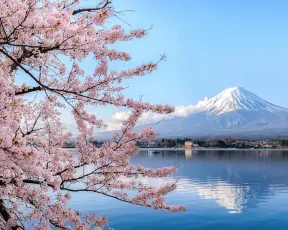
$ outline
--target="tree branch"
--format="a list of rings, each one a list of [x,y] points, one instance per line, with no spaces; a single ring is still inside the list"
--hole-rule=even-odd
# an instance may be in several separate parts
[[[97,7],[91,8],[85,8],[74,10],[72,14],[75,15],[82,12],[90,12],[97,11],[103,9],[109,5],[110,3],[111,5],[111,1],[107,0],[105,0],[101,2]]]
[[[96,190],[88,189],[75,189],[65,188],[61,188],[61,190],[64,190],[72,192],[92,192],[104,195],[105,196],[116,199],[120,201],[124,201],[123,202],[137,205],[142,206],[147,206],[142,204],[136,203],[132,203],[131,201],[119,198],[120,197],[115,196],[102,192]]]
[[[42,89],[42,87],[38,86],[37,87],[27,88],[29,89],[24,89],[15,93],[15,95],[22,95],[28,93],[29,93],[37,91],[41,91]]]

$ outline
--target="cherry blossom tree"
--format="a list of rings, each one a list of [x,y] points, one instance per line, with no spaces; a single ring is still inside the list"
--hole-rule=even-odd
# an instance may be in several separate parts
[[[112,43],[127,41],[143,37],[148,31],[141,29],[126,31],[119,25],[104,27],[108,19],[118,15],[109,0],[91,1],[92,8],[82,8],[79,0],[0,0],[0,172],[0,219],[5,220],[7,229],[24,229],[28,228],[39,229],[101,229],[107,225],[108,221],[105,217],[95,214],[85,215],[66,206],[73,192],[88,192],[95,193],[125,202],[161,210],[175,211],[184,211],[185,207],[165,204],[165,195],[176,188],[176,183],[169,183],[161,187],[154,187],[140,182],[143,177],[156,178],[167,177],[175,171],[175,167],[168,167],[157,169],[151,169],[129,163],[131,158],[139,152],[135,141],[154,139],[156,134],[152,127],[147,127],[138,132],[132,131],[143,112],[150,111],[162,114],[170,114],[174,109],[167,105],[156,105],[123,97],[122,81],[129,78],[145,75],[155,70],[163,57],[156,61],[143,64],[132,69],[117,71],[108,66],[113,61],[129,61],[131,58],[128,53],[110,49]],[[111,140],[105,142],[99,149],[91,143],[96,130],[104,126],[103,121],[87,111],[87,106],[107,106],[128,107],[132,112],[128,119],[123,123],[121,131],[117,132]],[[63,126],[60,116],[63,109],[71,111],[78,128],[76,143],[77,154],[63,148],[63,144],[73,136]],[[81,62],[90,55],[95,59],[91,66],[95,72],[89,76],[81,66]],[[39,99],[35,100],[27,96],[37,93]]]

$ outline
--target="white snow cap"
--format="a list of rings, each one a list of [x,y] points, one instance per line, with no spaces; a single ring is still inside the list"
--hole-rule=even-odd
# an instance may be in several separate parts
[[[202,111],[209,111],[210,114],[218,115],[224,113],[230,112],[236,110],[253,110],[260,111],[258,110],[279,111],[286,111],[288,109],[277,106],[262,99],[256,95],[241,87],[236,87],[228,88],[217,95],[208,100],[200,101],[195,107]]]

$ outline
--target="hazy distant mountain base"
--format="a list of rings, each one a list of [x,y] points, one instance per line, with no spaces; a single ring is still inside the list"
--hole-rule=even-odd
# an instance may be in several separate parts
[[[236,87],[227,89],[216,96],[206,101],[197,104],[195,107],[199,111],[184,117],[174,117],[170,119],[166,119],[155,126],[156,131],[159,133],[160,137],[206,137],[214,138],[232,137],[251,138],[255,137],[259,138],[264,137],[288,137],[288,110],[265,101],[256,95],[240,87]],[[106,132],[97,138],[103,139],[107,139],[111,137],[114,132]],[[134,128],[136,130],[141,130],[142,126]]]
[[[155,128],[161,136],[202,136],[206,137],[219,136],[231,137],[240,136],[272,136],[277,135],[284,136],[288,134],[288,112],[276,112],[254,111],[239,110],[218,115],[210,115],[205,112],[198,113],[187,117],[179,117],[164,121],[156,126]]]
[[[199,139],[221,139],[225,138],[242,139],[254,139],[258,140],[265,139],[284,139],[288,138],[288,128],[270,128],[272,129],[251,130],[247,130],[243,129],[231,130],[230,129],[224,130],[203,131],[199,132],[195,131],[191,132],[192,131],[170,132],[162,132],[156,129],[159,134],[158,138],[182,138],[187,137]],[[97,140],[104,140],[111,139],[112,135],[117,131],[106,132],[101,134],[102,135],[97,136]]]

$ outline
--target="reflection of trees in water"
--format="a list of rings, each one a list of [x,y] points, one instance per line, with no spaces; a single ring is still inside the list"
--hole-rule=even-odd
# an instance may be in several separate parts
[[[153,162],[162,163],[166,161],[181,165],[176,176],[182,178],[178,183],[177,191],[187,193],[196,193],[205,199],[215,199],[217,203],[232,212],[238,213],[257,206],[259,202],[265,201],[276,194],[282,192],[287,192],[288,188],[288,151],[269,151],[265,150],[247,151],[201,151],[195,150],[189,151],[174,151],[164,151],[159,155],[154,157]]]

